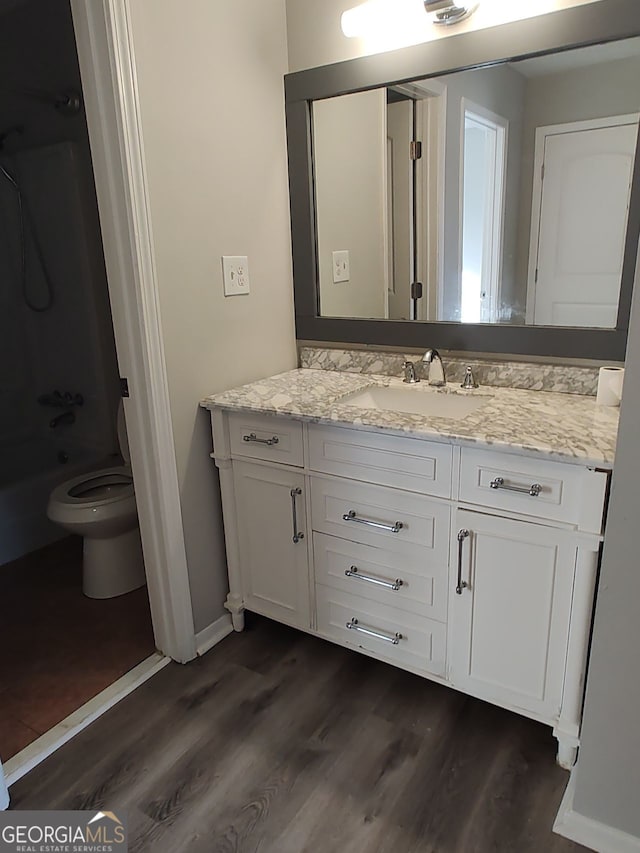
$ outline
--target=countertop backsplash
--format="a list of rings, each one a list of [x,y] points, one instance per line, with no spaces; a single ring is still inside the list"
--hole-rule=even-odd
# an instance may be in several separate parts
[[[442,356],[448,382],[462,382],[466,366],[471,365],[475,377],[481,386],[506,387],[517,389],[595,396],[597,392],[598,366],[581,366],[519,361],[505,361],[480,358],[476,356],[466,359],[457,355],[449,355],[443,351]],[[397,352],[299,345],[299,363],[302,368],[320,369],[373,375],[402,376],[404,360],[413,360],[421,369],[420,360],[414,353],[405,354]]]

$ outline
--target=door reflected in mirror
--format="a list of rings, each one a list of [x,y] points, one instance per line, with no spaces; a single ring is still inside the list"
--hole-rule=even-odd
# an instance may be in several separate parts
[[[329,317],[608,328],[616,327],[630,193],[637,146],[640,105],[640,39],[617,42],[318,101],[312,104],[319,315]]]

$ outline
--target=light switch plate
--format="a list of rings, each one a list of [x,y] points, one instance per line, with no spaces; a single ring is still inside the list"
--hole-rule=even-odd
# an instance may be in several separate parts
[[[249,294],[250,290],[248,259],[246,256],[222,256],[224,290],[225,296],[242,295]]]
[[[350,277],[350,267],[349,250],[333,251],[333,282],[337,283],[349,281]]]

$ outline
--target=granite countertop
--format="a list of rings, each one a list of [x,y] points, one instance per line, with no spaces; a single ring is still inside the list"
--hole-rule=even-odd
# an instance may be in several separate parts
[[[408,387],[399,378],[310,369],[297,369],[208,397],[200,402],[204,408],[287,416],[305,421],[363,428],[457,444],[490,447],[510,452],[537,455],[591,466],[612,467],[616,444],[619,409],[597,406],[594,397],[486,386],[472,391],[462,391],[457,383],[448,384],[446,389],[434,389],[424,382]],[[360,408],[349,404],[348,395],[376,386],[402,387],[412,394],[458,394],[486,397],[486,403],[464,418],[456,419]]]

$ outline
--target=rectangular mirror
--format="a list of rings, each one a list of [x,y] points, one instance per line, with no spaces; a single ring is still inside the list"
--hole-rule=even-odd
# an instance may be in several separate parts
[[[311,107],[319,303],[320,316],[327,317],[616,329],[640,107],[640,39],[634,38],[313,101]]]
[[[640,232],[640,157],[638,151],[640,44],[640,4],[635,0],[602,0],[495,27],[454,35],[406,48],[286,75],[285,89],[297,338],[302,340],[575,358],[623,361]]]

